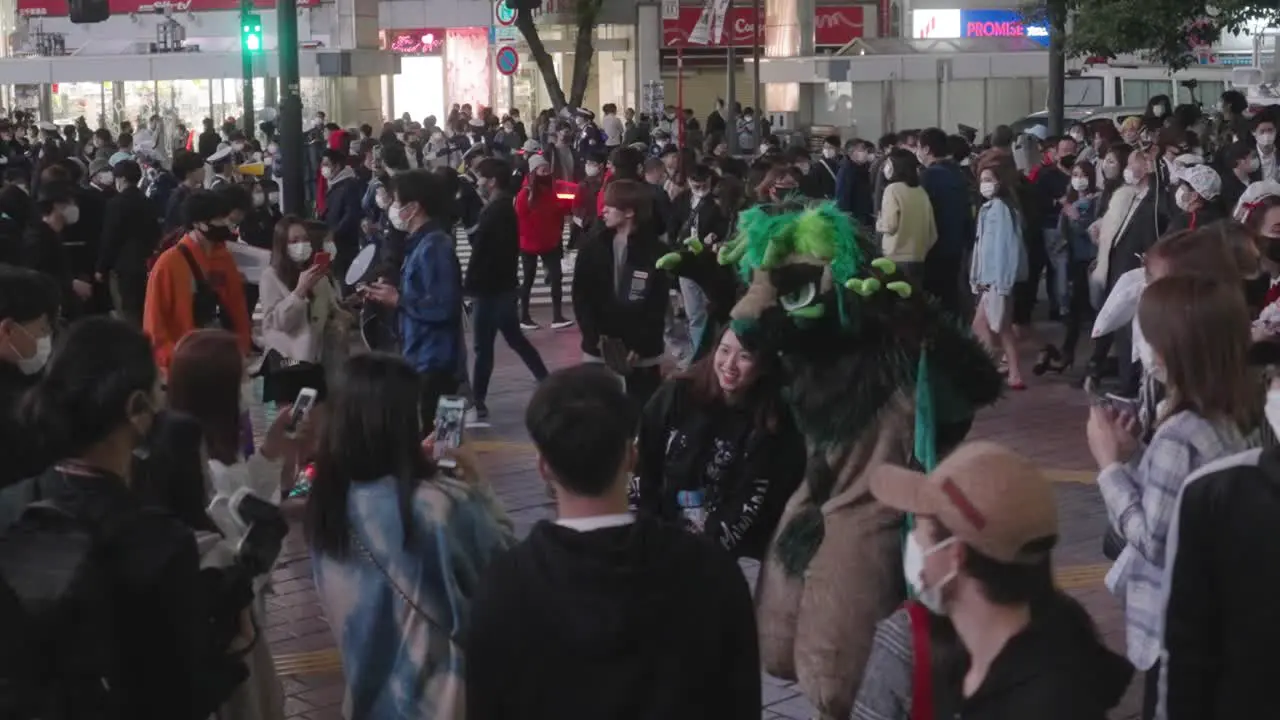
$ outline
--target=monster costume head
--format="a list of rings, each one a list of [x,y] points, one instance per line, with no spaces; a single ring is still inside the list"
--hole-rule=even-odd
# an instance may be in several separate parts
[[[775,544],[786,571],[801,573],[823,538],[821,506],[835,489],[841,456],[897,397],[907,396],[915,407],[914,457],[919,464],[931,465],[940,428],[968,425],[976,408],[996,400],[1004,383],[990,357],[965,328],[916,287],[831,202],[812,206],[790,201],[779,205],[752,208],[741,215],[737,237],[720,250],[720,263],[735,266],[748,289],[731,311],[732,329],[750,348],[780,356],[785,372],[785,393],[798,428],[805,436],[810,455],[806,478],[811,503],[785,525]]]

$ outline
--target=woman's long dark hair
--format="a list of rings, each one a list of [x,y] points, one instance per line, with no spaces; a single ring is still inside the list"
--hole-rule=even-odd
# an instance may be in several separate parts
[[[779,370],[776,359],[766,353],[754,353],[756,378],[743,400],[742,405],[753,410],[756,430],[771,433],[778,429],[784,411],[779,382]],[[724,402],[724,393],[715,372],[715,357],[717,349],[724,337],[731,329],[727,327],[721,330],[707,355],[700,359],[678,376],[690,382],[691,395],[697,404],[703,406]]]
[[[304,225],[306,221],[298,216],[291,214],[281,218],[276,224],[273,231],[272,250],[270,265],[276,276],[290,290],[295,289],[304,265],[291,260],[288,254],[288,235],[290,228],[296,225]],[[313,251],[320,249],[313,244]]]
[[[73,324],[60,338],[42,379],[27,392],[19,415],[23,423],[40,431],[42,455],[50,460],[77,457],[104,440],[129,420],[131,396],[139,392],[151,397],[159,376],[148,338],[127,323],[103,317],[90,317]]]
[[[420,449],[419,377],[410,365],[399,356],[385,353],[368,353],[351,357],[343,367],[343,380],[330,402],[327,426],[315,463],[315,475],[305,514],[305,531],[309,546],[322,554],[341,559],[347,556],[350,543],[348,497],[352,484],[372,482],[391,475],[396,481],[400,517],[405,541],[409,541],[412,525],[412,498],[418,483],[435,475],[435,468]]]
[[[226,330],[205,329],[194,331],[183,338],[175,348],[168,375],[168,401],[171,408],[195,418],[202,428],[209,457],[230,467],[237,462],[240,454],[240,390],[244,375],[244,363],[235,336]]]

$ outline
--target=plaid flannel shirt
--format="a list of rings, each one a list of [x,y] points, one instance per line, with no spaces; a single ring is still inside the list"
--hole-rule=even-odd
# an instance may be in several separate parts
[[[1128,659],[1140,670],[1149,670],[1158,659],[1162,650],[1163,612],[1166,602],[1166,590],[1163,582],[1166,540],[1176,509],[1178,495],[1187,476],[1206,463],[1247,449],[1248,441],[1233,422],[1213,423],[1190,411],[1181,411],[1159,423],[1149,444],[1126,463],[1115,463],[1100,471],[1098,482],[1111,523],[1126,541],[1126,546],[1108,575],[1108,586],[1124,600]]]

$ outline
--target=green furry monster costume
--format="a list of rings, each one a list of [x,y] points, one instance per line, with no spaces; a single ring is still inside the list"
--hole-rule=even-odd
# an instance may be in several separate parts
[[[761,567],[757,596],[762,658],[766,670],[775,676],[796,680],[825,718],[847,718],[861,681],[877,623],[906,598],[901,565],[904,516],[877,503],[870,495],[866,472],[879,463],[930,465],[966,435],[976,409],[997,400],[1004,384],[992,360],[970,333],[922,292],[916,291],[832,203],[812,206],[789,202],[743,212],[737,237],[720,250],[720,263],[737,267],[748,289],[731,311],[731,327],[749,348],[781,357],[785,397],[806,440],[808,456],[805,481],[790,500]]]

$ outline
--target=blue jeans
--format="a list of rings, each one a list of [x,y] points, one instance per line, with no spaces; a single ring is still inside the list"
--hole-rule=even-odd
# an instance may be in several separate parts
[[[1045,228],[1043,235],[1047,261],[1045,285],[1051,309],[1055,309],[1062,313],[1066,312],[1070,306],[1068,295],[1068,250],[1066,241],[1058,230]]]
[[[679,277],[679,284],[681,296],[687,318],[689,335],[692,352],[696,353],[706,329],[708,320],[706,295],[697,283],[687,278]]]
[[[472,323],[475,358],[473,388],[475,402],[479,404],[485,402],[494,364],[494,353],[496,337],[500,332],[508,345],[521,359],[539,382],[549,374],[537,350],[525,335],[520,327],[518,293],[514,289],[494,296],[478,296],[473,298]]]

